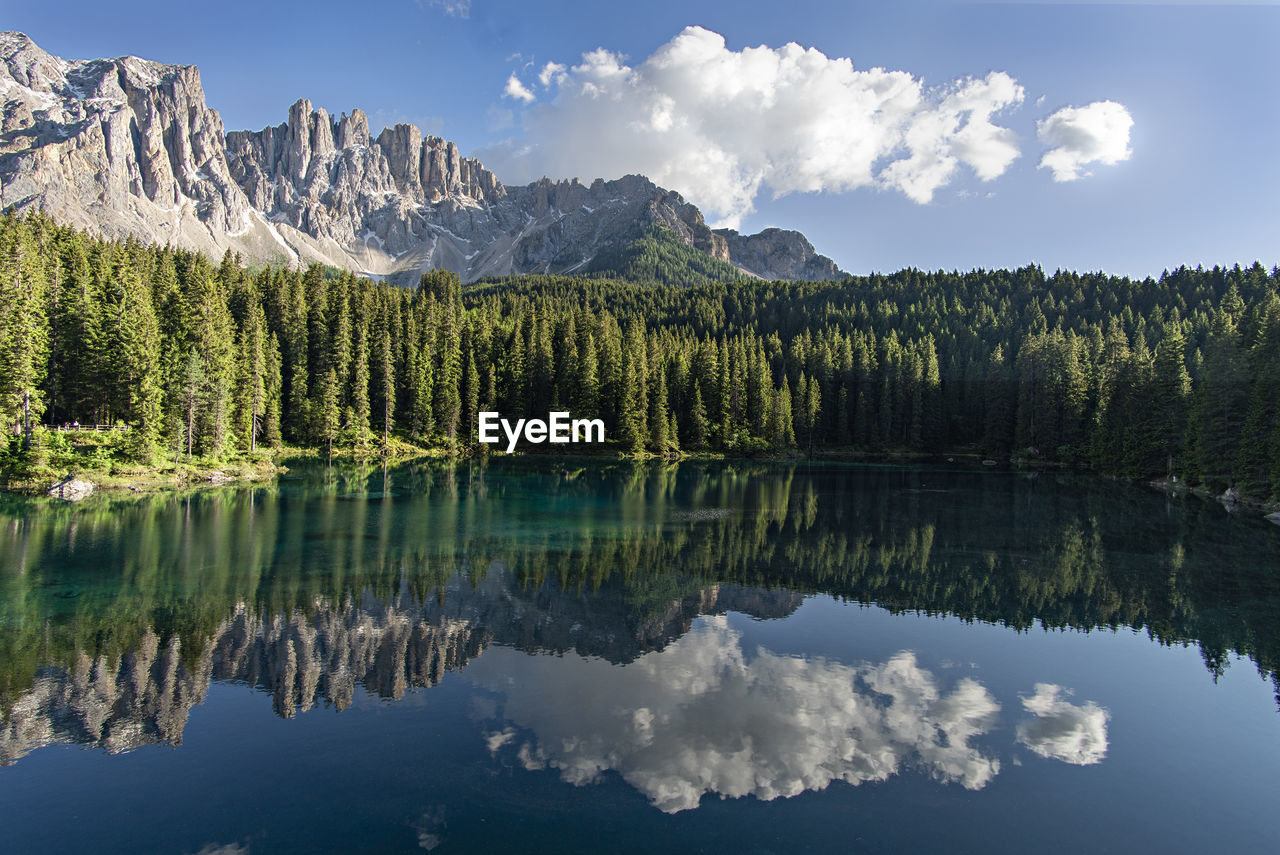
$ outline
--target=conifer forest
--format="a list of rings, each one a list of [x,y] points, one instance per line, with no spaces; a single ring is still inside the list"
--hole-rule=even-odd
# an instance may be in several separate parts
[[[5,216],[0,219],[0,400],[8,438],[0,449],[4,465],[21,464],[51,441],[49,428],[72,423],[129,426],[117,452],[137,462],[261,454],[278,447],[384,449],[391,445],[473,451],[478,412],[494,409],[513,419],[561,410],[604,421],[611,448],[631,454],[819,455],[837,452],[968,454],[1082,466],[1136,480],[1171,477],[1218,492],[1230,487],[1261,501],[1280,497],[1280,270],[1252,267],[1176,269],[1140,281],[1112,275],[1024,268],[945,273],[910,270],[815,283],[735,279],[713,264],[689,264],[690,249],[654,232],[617,256],[618,267],[581,276],[525,276],[463,284],[450,271],[430,271],[412,291],[322,267],[250,269],[228,254],[218,265],[195,252],[92,237],[39,215]]]

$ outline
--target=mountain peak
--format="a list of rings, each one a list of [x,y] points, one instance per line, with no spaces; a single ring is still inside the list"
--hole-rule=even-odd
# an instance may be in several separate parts
[[[543,179],[521,187],[507,187],[478,160],[462,156],[456,144],[401,122],[372,136],[367,115],[357,108],[336,117],[304,97],[293,103],[281,125],[225,134],[219,114],[207,106],[196,66],[168,65],[134,57],[69,62],[48,54],[21,32],[0,33],[0,207],[35,208],[106,237],[127,236],[188,247],[217,256],[229,248],[256,262],[320,263],[410,284],[426,269],[447,268],[470,280],[493,275],[576,272],[587,269],[601,252],[618,250],[654,224],[668,229],[683,243],[754,276],[823,279],[840,272],[796,232],[749,236],[711,230],[694,204],[640,175],[590,182]]]

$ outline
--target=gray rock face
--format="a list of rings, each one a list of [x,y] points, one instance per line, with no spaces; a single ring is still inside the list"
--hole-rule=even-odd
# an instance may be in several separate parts
[[[763,278],[814,279],[838,277],[841,272],[799,233],[772,229],[753,236],[709,229],[697,207],[639,175],[590,183],[541,180],[523,187],[507,187],[477,160],[461,156],[456,144],[421,132],[411,124],[395,125],[372,138],[367,116],[358,109],[335,118],[303,98],[293,105],[283,125],[225,134],[218,113],[207,106],[196,67],[159,64],[133,57],[69,62],[47,54],[23,34],[10,32],[0,35],[0,207],[40,208],[59,220],[112,238],[130,236],[219,255],[229,249],[257,262],[296,264],[319,262],[410,285],[427,269],[447,267],[469,281],[488,275],[572,272],[588,265],[598,253],[638,237],[651,223],[666,226],[692,247]]]
[[[112,237],[133,235],[163,242],[167,240],[210,252],[221,248],[226,236],[244,229],[250,214],[250,206],[228,171],[221,118],[206,106],[197,68],[189,66],[171,66],[134,58],[68,62],[45,53],[21,33],[0,33],[0,99],[4,103],[0,125],[0,205],[22,210],[36,205],[61,220]]]
[[[805,236],[797,231],[768,228],[754,235],[742,235],[731,229],[717,230],[715,234],[726,242],[729,255],[735,265],[762,278],[771,279],[816,281],[842,278],[844,274],[831,259],[819,254]]]

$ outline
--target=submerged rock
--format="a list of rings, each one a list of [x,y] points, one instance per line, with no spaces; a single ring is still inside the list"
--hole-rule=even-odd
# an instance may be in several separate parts
[[[1266,515],[1265,519],[1280,526],[1280,511],[1279,511]]]
[[[96,486],[91,482],[69,474],[67,477],[56,483],[46,492],[48,496],[69,501],[78,501],[92,494]]]

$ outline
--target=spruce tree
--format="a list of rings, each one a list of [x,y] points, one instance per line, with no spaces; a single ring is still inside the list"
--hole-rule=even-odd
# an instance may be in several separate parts
[[[319,409],[320,415],[319,436],[327,445],[327,454],[332,459],[333,447],[333,442],[338,432],[340,420],[337,377],[336,370],[331,367],[326,373],[320,388],[320,404]]]
[[[30,447],[32,428],[43,411],[43,394],[41,388],[47,366],[49,331],[46,313],[46,281],[37,243],[30,221],[9,219],[0,233],[0,301],[0,410],[7,425],[16,425],[23,438],[23,448]]]

